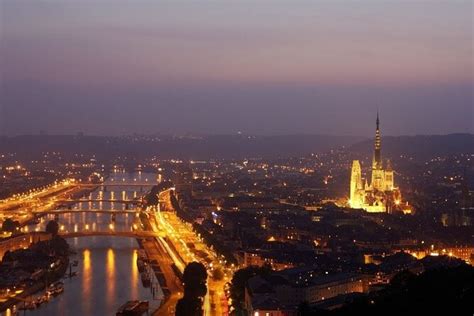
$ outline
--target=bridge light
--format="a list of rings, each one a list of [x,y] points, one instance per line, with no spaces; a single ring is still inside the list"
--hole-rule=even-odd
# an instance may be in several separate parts
[[[89,230],[89,224],[86,224],[85,227],[86,230]]]
[[[110,222],[109,227],[112,231],[114,229],[114,225],[115,224],[111,223]]]

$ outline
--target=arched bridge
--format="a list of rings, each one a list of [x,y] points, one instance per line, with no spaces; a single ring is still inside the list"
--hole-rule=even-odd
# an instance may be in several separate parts
[[[92,231],[70,232],[60,232],[59,235],[64,238],[89,237],[96,236],[126,237],[133,238],[149,238],[164,237],[165,233],[149,231],[143,231],[139,230],[137,231]]]
[[[79,183],[76,185],[83,187],[99,187],[118,186],[139,187],[151,187],[160,183],[156,182],[151,182],[141,183],[135,182],[131,182],[113,181],[115,182],[103,183],[96,183],[98,184],[90,183]]]
[[[110,215],[119,214],[138,214],[142,211],[140,210],[124,210],[104,209],[57,209],[59,210],[41,211],[33,212],[33,214],[38,215],[48,215],[52,214],[55,215],[79,213],[110,214]]]
[[[114,203],[133,204],[138,204],[142,203],[142,201],[138,199],[131,199],[133,200],[127,199],[92,199],[82,198],[80,199],[67,199],[57,200],[58,202],[63,203],[77,203],[98,202],[96,203],[105,202]]]

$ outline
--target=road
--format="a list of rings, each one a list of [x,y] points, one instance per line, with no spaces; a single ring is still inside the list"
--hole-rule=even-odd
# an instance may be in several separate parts
[[[35,214],[32,212],[39,210],[50,211],[62,203],[60,201],[82,192],[85,190],[89,191],[90,189],[81,188],[73,179],[66,179],[55,184],[39,189],[33,190],[27,193],[16,195],[8,199],[0,200],[0,217],[7,218],[11,218],[19,221],[21,225],[22,225],[34,218]]]
[[[206,267],[208,271],[208,292],[204,300],[204,311],[205,315],[228,315],[228,309],[227,298],[225,297],[224,286],[230,279],[236,268],[226,264],[225,260],[217,255],[213,250],[209,248],[193,230],[191,224],[184,222],[178,218],[175,212],[162,212],[159,207],[156,215],[151,218],[152,225],[153,229],[157,229],[165,232],[168,238],[166,240],[162,238],[163,245],[170,253],[173,260],[179,269],[192,261],[197,261],[203,263]],[[171,190],[166,190],[164,194],[160,194],[160,198],[166,209],[170,209],[171,204],[170,199]],[[221,270],[223,274],[223,278],[214,278],[214,270]]]
[[[143,241],[143,246],[150,260],[157,260],[158,263],[163,273],[169,290],[171,294],[167,299],[153,315],[156,316],[163,316],[174,315],[175,309],[176,304],[182,295],[183,291],[183,287],[180,280],[176,276],[174,272],[171,267],[173,260],[167,255],[166,250],[160,246],[156,240],[148,239]]]
[[[224,286],[230,279],[236,267],[230,266],[210,248],[206,245],[192,229],[192,225],[184,222],[178,218],[171,205],[171,190],[167,190],[160,193],[160,198],[168,212],[163,212],[158,208],[149,208],[146,212],[149,224],[158,237],[147,238],[143,244],[151,260],[157,260],[164,273],[167,284],[171,293],[170,297],[166,300],[155,315],[167,315],[174,314],[174,310],[177,300],[182,297],[183,289],[182,284],[171,267],[173,263],[182,274],[186,265],[191,262],[196,261],[203,263],[208,271],[208,292],[204,299],[203,309],[206,316],[221,315],[228,315],[228,306],[224,290]],[[62,200],[78,194],[84,190],[90,190],[79,185],[72,180],[65,180],[42,189],[0,201],[0,215],[18,220],[22,225],[39,213],[33,211],[41,210],[47,212],[58,207]],[[223,273],[223,278],[216,278],[214,272],[220,269]]]

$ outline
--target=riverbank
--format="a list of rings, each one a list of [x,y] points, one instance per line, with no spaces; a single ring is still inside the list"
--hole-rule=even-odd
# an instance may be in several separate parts
[[[167,254],[164,249],[160,246],[156,240],[148,239],[142,241],[143,248],[151,260],[156,260],[162,271],[165,281],[163,285],[160,284],[165,295],[161,304],[157,310],[152,312],[154,316],[158,315],[160,316],[173,315],[175,306],[178,300],[181,296],[183,292],[182,284],[179,278],[175,275],[174,271],[171,267],[173,263],[171,259]]]
[[[71,189],[70,188],[66,188],[62,190],[48,195],[47,197],[58,197],[63,193],[68,192],[68,197],[69,198],[74,200],[82,197],[96,190],[99,186],[94,187],[90,188],[91,187],[84,187],[76,186]],[[19,223],[20,221],[20,228],[30,225],[35,224],[37,220],[45,215],[40,213],[42,212],[34,213],[29,212],[24,218],[20,218]],[[58,208],[69,208],[76,203],[71,201],[71,202],[54,203],[40,210],[46,212]],[[68,190],[73,190],[69,193]]]
[[[48,285],[57,281],[63,278],[69,266],[69,257],[65,257],[58,259],[60,263],[53,270],[46,272],[47,276],[45,281],[41,280],[36,280],[34,283],[27,287],[20,293],[0,304],[0,312],[3,312],[9,308],[11,309],[15,304],[18,308],[23,302],[29,301],[27,298],[38,293],[46,289]]]
[[[150,301],[150,314],[159,308],[163,296],[156,280],[152,278],[152,286],[146,288],[141,281],[141,274],[137,265],[137,258],[141,255],[135,238],[114,236],[91,236],[85,237],[68,239],[69,245],[78,252],[75,257],[70,257],[70,261],[77,260],[76,277],[64,279],[64,293],[35,310],[27,311],[27,315],[41,316],[58,315],[80,316],[87,315],[115,315],[119,307],[131,300]],[[105,231],[109,229],[112,219],[109,214],[100,212],[82,213],[73,211],[87,208],[109,210],[123,210],[123,204],[113,203],[111,196],[120,197],[124,194],[126,198],[132,198],[141,194],[140,188],[135,185],[129,187],[125,185],[123,187],[115,184],[125,179],[124,183],[142,183],[149,186],[144,179],[156,176],[146,174],[126,174],[118,172],[108,180],[113,186],[106,188],[101,185],[87,186],[73,191],[79,195],[61,195],[60,200],[55,199],[55,208],[68,208],[72,211],[58,214],[46,214],[40,223],[34,222],[28,226],[27,231],[42,231],[49,220],[56,220],[64,231],[85,230],[88,223],[98,231]],[[135,223],[136,217],[125,214],[118,214],[113,220],[114,230],[119,231],[129,231]],[[91,199],[95,200],[99,196],[104,196],[104,201],[77,202],[83,196],[88,197],[92,191]],[[150,261],[150,268],[146,270],[152,275],[154,264]]]
[[[158,264],[162,273],[162,277],[157,278],[164,293],[164,297],[159,308],[155,311],[151,312],[153,316],[163,316],[174,315],[175,308],[177,301],[181,298],[183,291],[182,283],[172,267],[173,263],[174,264],[172,259],[164,248],[159,243],[156,238],[149,238],[145,239],[142,239],[139,243],[143,250],[144,249],[150,261]],[[146,229],[151,229],[151,226],[149,222],[150,219],[146,217],[141,217],[141,220]]]

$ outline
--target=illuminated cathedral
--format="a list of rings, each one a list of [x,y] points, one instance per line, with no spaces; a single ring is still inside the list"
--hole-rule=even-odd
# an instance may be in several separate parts
[[[403,204],[400,191],[395,185],[394,180],[394,172],[388,159],[384,165],[381,155],[381,140],[379,116],[377,112],[375,141],[371,172],[370,185],[366,179],[363,179],[361,165],[358,160],[354,160],[352,164],[350,183],[350,196],[349,203],[351,208],[365,209],[368,212],[387,212],[391,213],[395,211],[401,211],[405,213],[412,213],[408,204]]]

